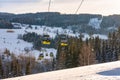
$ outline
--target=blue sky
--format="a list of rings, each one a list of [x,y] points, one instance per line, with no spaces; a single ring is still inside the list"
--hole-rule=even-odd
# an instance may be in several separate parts
[[[43,12],[47,11],[48,5],[49,0],[0,0],[0,12],[4,12],[17,13],[27,13],[31,12],[32,13],[39,12]],[[78,14],[79,13],[85,13],[100,14],[107,15],[116,14],[120,14],[120,0],[84,0],[84,3],[83,4],[79,10]],[[50,11],[53,12],[59,12],[69,14],[74,14],[77,8],[80,3],[81,0],[52,0],[51,8]]]

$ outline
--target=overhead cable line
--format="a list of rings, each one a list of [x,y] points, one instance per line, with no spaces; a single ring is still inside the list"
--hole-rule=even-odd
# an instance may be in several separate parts
[[[52,0],[49,0],[48,11],[49,12],[50,11],[51,1]]]
[[[76,11],[75,12],[76,15],[77,13],[81,7],[84,1],[85,0],[81,0],[81,1]]]

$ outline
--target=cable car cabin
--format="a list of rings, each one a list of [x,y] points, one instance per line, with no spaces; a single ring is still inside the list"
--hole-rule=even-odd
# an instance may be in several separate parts
[[[40,54],[38,60],[42,60],[44,57],[44,55],[42,54]]]
[[[50,45],[51,43],[49,35],[43,35],[43,37],[42,44],[46,45]]]
[[[66,35],[61,35],[60,45],[64,47],[68,46],[68,42],[67,37]]]
[[[64,47],[64,46],[68,46],[68,44],[65,40],[63,41],[62,39],[60,45]]]
[[[54,57],[53,52],[50,52],[50,57]]]

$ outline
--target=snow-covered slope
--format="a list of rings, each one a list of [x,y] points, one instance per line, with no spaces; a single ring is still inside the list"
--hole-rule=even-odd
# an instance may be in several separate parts
[[[100,37],[98,38],[105,40],[109,38],[105,35],[99,34],[93,34],[92,37],[95,37],[93,38],[98,37]],[[90,35],[86,34],[87,33],[82,33],[83,37],[84,35],[83,40],[86,40],[86,38],[90,38]]]
[[[56,33],[62,34],[63,34],[63,33],[68,35],[71,36],[77,36],[80,34],[78,33],[73,33],[73,31],[69,29],[64,29],[60,27],[50,27],[46,26],[32,25],[25,24],[15,23],[11,23],[15,26],[13,27],[17,27],[20,28],[26,32],[34,32],[41,35],[45,34],[49,34],[51,38],[53,38],[58,34]]]
[[[120,80],[120,61],[116,61],[116,62],[105,63],[101,64],[93,65],[82,67],[80,67],[69,69],[57,71],[55,71],[44,73],[37,74],[24,76],[20,77],[13,78],[3,79],[6,80]]]
[[[55,57],[56,53],[56,49],[50,48],[49,49],[45,48],[44,51],[33,50],[33,44],[31,43],[26,42],[20,39],[18,39],[18,35],[20,35],[21,33],[21,35],[25,33],[24,29],[15,29],[11,30],[14,32],[6,32],[9,30],[5,29],[0,29],[0,52],[2,53],[6,50],[4,49],[8,49],[11,53],[17,54],[15,55],[20,55],[20,54],[25,56],[26,55],[26,56],[29,55],[29,54],[26,54],[25,50],[25,48],[29,49],[29,50],[30,55],[36,57],[36,60],[41,52],[42,53],[45,55],[47,52],[48,55],[52,52],[54,55]],[[46,56],[44,57],[46,58],[50,58],[50,56]]]
[[[33,25],[24,24],[16,23],[11,23],[13,24],[15,28],[20,28],[18,29],[11,29],[13,30],[5,29],[0,29],[0,52],[5,52],[3,51],[7,48],[9,51],[10,49],[10,52],[15,54],[18,55],[22,53],[22,55],[26,55],[25,49],[27,49],[25,48],[29,49],[29,52],[31,55],[36,57],[36,60],[39,56],[39,54],[44,53],[42,54],[46,57],[44,58],[50,58],[50,56],[45,56],[47,53],[48,55],[52,52],[54,54],[54,58],[57,52],[57,50],[52,48],[47,49],[46,47],[45,49],[40,51],[36,50],[35,50],[31,47],[33,47],[33,44],[31,43],[26,42],[20,39],[18,39],[18,35],[22,35],[29,32],[34,32],[38,34],[43,35],[45,33],[49,34],[51,38],[56,38],[54,37],[58,34],[62,34],[64,33],[68,35],[69,36],[77,36],[77,38],[80,34],[76,32],[77,33],[72,33],[74,32],[70,29],[64,29],[60,27],[49,27],[45,26]],[[95,35],[94,33],[93,37],[98,36],[102,39],[106,39],[108,38],[104,35],[97,34]],[[83,40],[86,40],[84,39],[89,38],[89,35],[85,33],[82,34],[84,35]]]
[[[102,19],[99,20],[98,18],[94,18],[90,19],[90,20],[88,24],[90,26],[91,26],[96,29],[100,29],[100,25],[102,21]]]

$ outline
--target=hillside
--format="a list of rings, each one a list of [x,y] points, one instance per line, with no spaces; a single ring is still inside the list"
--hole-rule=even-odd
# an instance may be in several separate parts
[[[30,33],[35,32],[36,34],[43,35],[45,33],[49,34],[51,36],[49,37],[54,39],[56,36],[58,31],[59,35],[60,34],[64,33],[65,31],[67,35],[72,36],[79,36],[79,33],[75,32],[77,33],[72,33],[74,32],[70,29],[66,29],[55,27],[52,28],[47,26],[31,25],[31,28],[27,26],[29,26],[28,24],[12,23],[15,28],[18,27],[16,28],[20,28],[20,29],[0,29],[0,44],[3,46],[0,46],[0,50],[4,51],[7,47],[8,51],[9,49],[11,53],[15,53],[16,55],[20,55],[20,53],[26,54],[25,49],[28,48],[30,53],[31,53],[32,56],[36,57],[36,59],[37,59],[40,53],[44,53],[48,53],[48,55],[51,51],[52,52],[55,54],[54,57],[56,54],[56,49],[52,48],[47,49],[47,47],[45,50],[47,51],[44,52],[44,50],[43,48],[43,52],[42,50],[40,51],[33,49],[33,45],[32,41],[31,43],[20,39],[18,38],[21,34],[21,36],[27,33]],[[93,33],[93,37],[99,36],[102,39],[107,39],[107,36],[106,35],[94,34]],[[86,40],[84,39],[89,38],[89,35],[85,33],[82,34],[84,35],[83,40]],[[11,31],[12,30],[13,32],[9,32],[9,30]],[[38,29],[35,29],[36,28]]]
[[[34,13],[18,14],[1,13],[0,14],[0,28],[13,28],[13,26],[11,26],[11,24],[12,22],[25,24],[36,25],[55,27],[59,27],[72,29],[75,32],[86,33],[107,34],[112,31],[115,31],[120,25],[120,15],[116,15],[104,16],[97,14],[99,15],[93,14],[77,14],[79,15],[75,14],[62,14],[58,12],[42,12],[40,13]],[[9,24],[8,26],[7,24],[8,22]],[[6,24],[4,24],[5,22]]]
[[[120,61],[116,61],[116,62],[105,63],[101,64],[86,66],[84,67],[80,67],[69,69],[57,71],[55,71],[44,73],[37,74],[25,76],[13,78],[3,79],[4,80],[28,80],[26,79],[33,80],[120,80]]]
[[[87,32],[83,32],[79,33],[79,31],[77,31],[70,27],[66,28],[62,27],[57,27],[41,25],[33,25],[29,24],[13,23],[14,22],[10,23],[13,25],[14,29],[0,29],[0,45],[1,43],[0,50],[1,70],[5,70],[1,74],[1,79],[19,76],[22,76],[30,74],[35,74],[37,73],[51,71],[61,69],[71,68],[75,67],[82,66],[99,63],[115,61],[120,59],[120,51],[119,53],[120,48],[119,45],[115,45],[119,43],[118,38],[119,40],[119,33],[120,29],[114,34],[109,34],[109,36],[100,34],[88,34]],[[103,20],[96,18],[94,18],[89,21],[88,25],[93,27],[96,31],[98,31],[102,29],[100,25]],[[61,34],[65,34],[67,39],[68,45],[70,46],[62,47],[59,44],[59,39]],[[50,39],[51,39],[51,45],[43,46],[42,42],[44,34],[48,34]],[[116,29],[116,27],[109,27],[109,30],[114,29]],[[85,27],[85,31],[87,31]],[[76,29],[78,29],[77,26]],[[114,43],[113,41],[114,38]],[[13,65],[15,64],[16,66]]]

